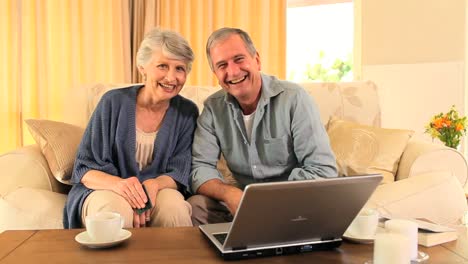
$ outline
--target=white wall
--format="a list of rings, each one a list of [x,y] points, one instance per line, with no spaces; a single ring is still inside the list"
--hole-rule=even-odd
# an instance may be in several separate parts
[[[464,69],[462,60],[453,62],[428,63],[420,64],[368,65],[363,67],[362,72],[364,78],[369,79],[375,82],[379,88],[379,93],[382,110],[382,126],[392,128],[400,128],[411,129],[415,131],[415,137],[429,139],[431,138],[424,134],[424,127],[429,121],[432,116],[440,112],[447,112],[453,103],[461,113],[465,111],[464,106]]]
[[[365,0],[361,2],[362,30],[361,34],[362,44],[362,65],[391,64],[407,64],[440,62],[464,60],[465,16],[465,0]]]
[[[431,117],[437,113],[448,111],[451,105],[455,104],[461,113],[468,114],[465,83],[465,77],[468,72],[465,68],[465,40],[466,34],[465,17],[468,9],[465,0],[452,0],[448,1],[434,0],[379,0],[365,1],[359,0],[361,16],[360,35],[358,36],[362,53],[358,54],[362,64],[361,79],[374,81],[380,89],[383,125],[387,127],[409,128],[416,131],[416,136],[429,139],[423,132],[425,126]]]

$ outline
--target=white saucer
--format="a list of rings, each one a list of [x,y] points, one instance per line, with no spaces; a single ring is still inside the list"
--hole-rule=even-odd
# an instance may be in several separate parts
[[[375,234],[371,236],[367,237],[356,237],[351,235],[346,232],[343,234],[343,238],[349,241],[357,243],[366,244],[371,244],[373,243],[375,238]]]
[[[106,241],[100,242],[94,241],[90,238],[88,232],[84,231],[75,236],[75,240],[79,243],[83,245],[87,246],[91,248],[105,248],[114,246],[119,244],[130,238],[132,234],[130,231],[123,229],[122,228],[117,238],[113,241]]]
[[[423,263],[429,260],[429,255],[421,251],[418,251],[418,254],[416,259],[411,260],[411,264]],[[373,261],[374,260],[369,260],[365,262],[363,263],[365,264],[374,264]]]

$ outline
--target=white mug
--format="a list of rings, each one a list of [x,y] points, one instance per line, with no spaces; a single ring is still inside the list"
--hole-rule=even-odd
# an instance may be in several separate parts
[[[387,232],[391,233],[395,233],[403,235],[410,240],[410,245],[409,249],[411,257],[411,259],[417,259],[418,255],[418,224],[409,220],[401,219],[393,219],[385,221],[385,228]]]
[[[356,238],[373,238],[377,230],[379,218],[378,211],[371,209],[364,209],[357,215],[348,228],[345,233],[347,235]]]
[[[99,212],[94,215],[90,215],[86,216],[85,220],[86,228],[88,234],[93,241],[100,242],[107,242],[114,241],[118,236],[120,232],[124,225],[124,221],[123,217],[119,214],[114,212]]]
[[[410,239],[403,235],[395,233],[380,233],[376,234],[374,243],[373,264],[408,264],[411,262],[410,245]]]

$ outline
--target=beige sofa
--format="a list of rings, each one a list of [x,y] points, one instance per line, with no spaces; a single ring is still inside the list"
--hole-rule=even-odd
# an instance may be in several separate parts
[[[446,224],[457,224],[467,209],[467,205],[463,188],[467,181],[467,163],[463,156],[455,150],[427,142],[409,140],[403,147],[394,164],[395,173],[390,182],[380,185],[369,201],[367,207],[377,208],[381,213],[395,216],[427,218],[435,222]],[[61,182],[68,182],[61,178],[57,179],[52,172],[50,164],[50,152],[47,160],[42,151],[52,143],[37,140],[39,144],[24,147],[0,156],[0,230],[17,229],[49,229],[62,228],[62,212],[69,186]],[[331,116],[379,128],[381,117],[377,87],[371,82],[353,82],[351,83],[306,83],[302,85],[314,98],[320,109],[322,121],[326,126]],[[97,84],[71,90],[63,121],[77,126],[84,127],[97,102],[106,90],[122,86]],[[215,87],[186,86],[181,93],[195,102],[201,110],[203,100],[219,88]],[[394,145],[384,136],[380,144]],[[381,146],[379,152],[384,156],[386,149]],[[223,173],[228,173],[226,166],[221,166]],[[366,145],[361,148],[368,149]]]

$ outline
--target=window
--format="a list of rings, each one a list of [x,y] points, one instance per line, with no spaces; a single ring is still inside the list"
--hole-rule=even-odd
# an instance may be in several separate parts
[[[331,0],[327,1],[309,0],[288,0],[287,17],[287,79],[295,82],[306,81],[349,81],[353,80],[353,60],[352,56],[353,52],[354,19],[353,4],[351,1],[343,1]]]

